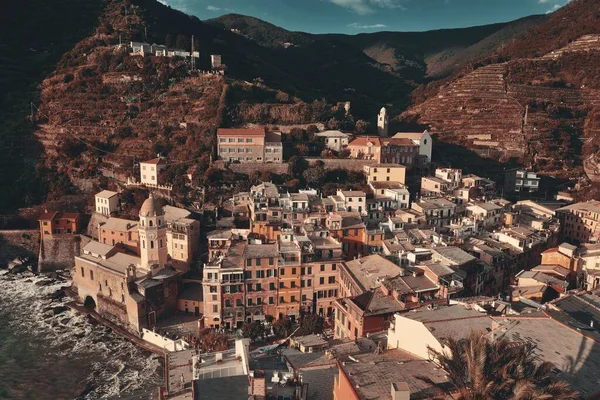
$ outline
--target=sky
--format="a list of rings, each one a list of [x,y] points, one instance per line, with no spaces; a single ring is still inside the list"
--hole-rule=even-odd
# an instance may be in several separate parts
[[[201,19],[208,19],[231,13],[250,15],[290,30],[314,33],[341,33],[354,34],[362,32],[386,31],[422,31],[449,28],[467,27],[514,20],[528,15],[549,13],[565,5],[569,0],[158,0],[171,7],[196,16]]]

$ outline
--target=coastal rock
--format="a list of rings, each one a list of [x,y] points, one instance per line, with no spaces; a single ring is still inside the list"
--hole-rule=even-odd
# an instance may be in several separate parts
[[[49,299],[56,300],[60,300],[64,298],[66,294],[65,293],[63,289],[58,289],[58,290],[48,296]]]
[[[46,280],[42,280],[35,283],[36,286],[48,286],[56,282],[52,279],[48,279]]]
[[[53,308],[53,311],[54,315],[58,315],[68,310],[68,308],[64,306],[57,306]]]

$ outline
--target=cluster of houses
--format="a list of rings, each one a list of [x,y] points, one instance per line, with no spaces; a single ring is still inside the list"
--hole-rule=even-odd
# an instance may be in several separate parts
[[[200,55],[199,51],[188,51],[184,49],[170,48],[166,45],[154,44],[156,43],[151,44],[144,42],[139,42],[131,41],[128,47],[130,50],[130,55],[135,56],[145,56],[168,57],[177,57],[199,59]],[[211,66],[212,70],[217,70],[221,71],[225,69],[225,66],[222,62],[222,55],[211,55],[210,58]]]
[[[321,336],[291,337],[258,353],[249,351],[247,340],[237,340],[234,350],[200,355],[174,345],[167,355],[167,377],[161,398],[201,398],[199,393],[220,393],[235,399],[243,391],[245,396],[308,399],[323,398],[321,387],[336,399],[422,399],[436,395],[441,384],[453,391],[445,372],[430,361],[430,349],[443,350],[448,338],[465,338],[473,331],[480,331],[491,340],[503,338],[533,346],[537,358],[555,363],[557,374],[587,399],[599,394],[592,376],[600,365],[600,352],[594,348],[600,337],[600,201],[578,202],[521,200],[513,203],[497,196],[496,182],[455,168],[436,168],[430,176],[421,176],[420,193],[411,193],[405,183],[408,169],[431,162],[431,138],[428,133],[400,133],[387,138],[387,120],[383,109],[379,119],[381,136],[351,138],[334,130],[317,133],[333,151],[348,149],[352,157],[371,161],[362,167],[368,184],[361,190],[341,190],[327,197],[314,188],[291,193],[265,181],[225,201],[226,216],[217,220],[215,231],[201,232],[200,220],[187,210],[171,206],[151,195],[141,206],[136,220],[119,218],[119,193],[105,190],[95,195],[93,237],[75,258],[74,287],[82,303],[95,309],[100,315],[135,332],[150,332],[159,322],[177,314],[193,315],[201,329],[235,330],[249,323],[287,319],[297,323],[307,313],[323,316],[331,330],[331,339]],[[283,162],[282,133],[256,129],[218,129],[216,150],[223,160],[242,162]],[[42,237],[68,235],[81,231],[80,214],[47,212],[39,217]],[[505,191],[538,191],[540,179],[533,173],[518,169],[506,171]],[[160,190],[159,174],[169,165],[163,158],[140,162],[140,185]],[[577,356],[577,375],[565,366]],[[223,378],[237,384],[223,388]],[[558,342],[565,345],[555,352]]]

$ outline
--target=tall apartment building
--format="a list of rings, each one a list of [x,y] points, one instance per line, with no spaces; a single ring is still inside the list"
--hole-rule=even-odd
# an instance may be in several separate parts
[[[561,230],[561,235],[563,240],[585,243],[589,242],[596,243],[600,240],[600,201],[592,200],[591,201],[576,203],[560,208],[555,211],[560,222]]]
[[[504,189],[508,192],[537,192],[539,189],[539,185],[540,179],[535,172],[527,171],[523,169],[512,169],[505,172],[505,180]]]
[[[217,132],[217,152],[220,159],[232,162],[268,162],[279,163],[283,162],[283,150],[280,132],[266,132],[264,128],[244,129],[231,129],[219,128]]]

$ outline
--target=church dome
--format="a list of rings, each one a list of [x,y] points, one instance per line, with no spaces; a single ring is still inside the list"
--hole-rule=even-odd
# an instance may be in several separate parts
[[[163,208],[160,203],[159,199],[155,199],[151,193],[149,198],[145,200],[140,209],[139,215],[143,217],[155,216],[159,216],[164,214]]]

